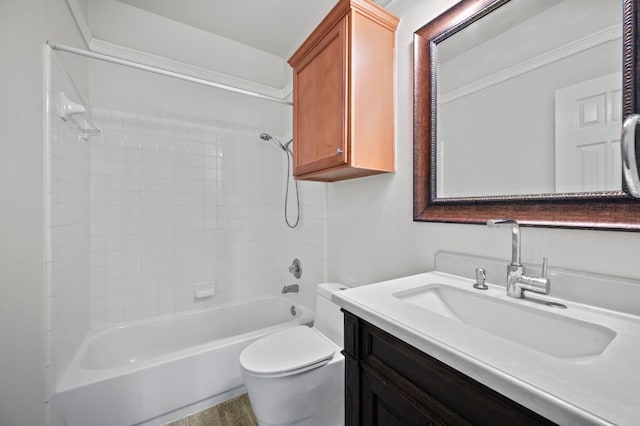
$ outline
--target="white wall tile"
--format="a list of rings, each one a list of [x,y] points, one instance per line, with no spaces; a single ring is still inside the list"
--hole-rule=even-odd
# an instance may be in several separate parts
[[[119,322],[188,310],[196,310],[280,290],[287,270],[283,262],[285,234],[281,215],[284,192],[281,183],[285,172],[282,151],[259,140],[257,134],[234,131],[172,120],[138,116],[104,109],[95,109],[95,121],[103,125],[104,135],[95,142],[91,157],[91,259],[93,306],[91,315],[94,328]],[[193,283],[215,279],[218,290],[213,298],[197,301],[193,295]],[[314,222],[309,232],[317,231],[322,227]]]
[[[88,143],[80,137],[80,130],[72,123],[61,120],[52,104],[61,90],[74,102],[87,105],[62,67],[53,57],[50,87],[46,88],[49,94],[48,107],[46,147],[47,159],[45,210],[46,270],[47,296],[46,316],[47,376],[47,401],[57,381],[66,368],[90,325],[90,218],[90,148]]]

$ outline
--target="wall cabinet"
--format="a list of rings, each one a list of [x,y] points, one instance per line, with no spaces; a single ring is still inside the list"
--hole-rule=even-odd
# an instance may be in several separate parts
[[[325,181],[334,181],[395,171],[394,88],[395,34],[399,19],[368,0],[339,0],[336,5],[288,61],[293,68],[294,174],[297,179]]]
[[[550,421],[385,332],[350,313],[345,312],[344,328],[345,379],[346,426],[397,425],[554,425]]]

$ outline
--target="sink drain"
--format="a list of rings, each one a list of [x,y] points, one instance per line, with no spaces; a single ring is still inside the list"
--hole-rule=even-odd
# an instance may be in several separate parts
[[[561,303],[553,302],[546,302],[546,305],[554,308],[563,309],[567,309],[567,306]]]

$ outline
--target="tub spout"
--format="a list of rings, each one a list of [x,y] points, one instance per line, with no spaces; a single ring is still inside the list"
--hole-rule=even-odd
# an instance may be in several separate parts
[[[299,285],[297,284],[293,284],[291,285],[285,285],[282,290],[283,295],[284,294],[292,292],[299,292]]]

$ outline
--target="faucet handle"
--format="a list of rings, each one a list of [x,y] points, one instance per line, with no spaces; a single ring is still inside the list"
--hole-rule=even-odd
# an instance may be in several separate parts
[[[543,278],[548,278],[548,273],[547,269],[548,263],[548,257],[544,256],[543,258],[541,276]]]
[[[292,262],[292,263],[289,267],[289,271],[296,279],[300,279],[300,278],[302,274],[302,269],[300,260],[296,257]]]
[[[548,259],[545,255],[543,258],[541,276],[542,277],[538,280],[544,285],[544,290],[541,292],[548,295],[550,291],[550,280],[548,277]]]

